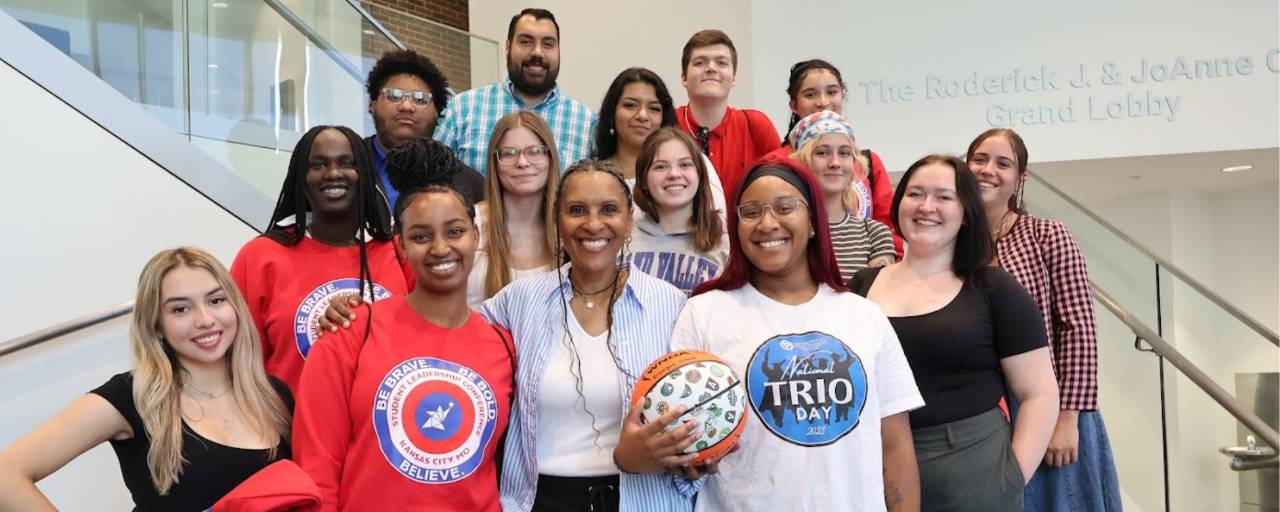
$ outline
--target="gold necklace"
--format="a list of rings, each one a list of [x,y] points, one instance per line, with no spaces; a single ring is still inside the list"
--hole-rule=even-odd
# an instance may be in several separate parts
[[[998,240],[1008,232],[1005,230],[1011,230],[1013,222],[1016,222],[1016,214],[1013,210],[1009,210],[1002,216],[999,224],[996,229],[992,234],[992,241],[994,242]]]

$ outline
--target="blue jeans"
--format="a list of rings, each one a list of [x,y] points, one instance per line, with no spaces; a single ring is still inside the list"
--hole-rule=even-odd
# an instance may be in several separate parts
[[[1042,462],[1024,492],[1024,511],[1032,512],[1117,512],[1122,510],[1117,473],[1109,440],[1102,418],[1097,411],[1080,411],[1078,427],[1079,437],[1078,460],[1073,464],[1059,468],[1052,468]],[[1009,399],[1011,412],[1016,418],[1017,408],[1014,400]]]

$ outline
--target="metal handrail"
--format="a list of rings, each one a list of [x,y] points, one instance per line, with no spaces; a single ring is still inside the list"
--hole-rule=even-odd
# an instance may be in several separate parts
[[[291,25],[300,32],[313,44],[320,49],[351,76],[362,84],[365,80],[364,73],[347,59],[343,54],[291,10],[278,0],[263,0],[265,4],[274,10]]]
[[[1241,405],[1233,396],[1220,386],[1164,339],[1118,304],[1113,298],[1091,281],[1091,289],[1095,298],[1129,327],[1132,332],[1150,345],[1153,351],[1170,363],[1226,410],[1248,429],[1253,432],[1274,449],[1280,450],[1280,434],[1258,416]]]
[[[1037,174],[1028,172],[1032,178],[1072,206],[1150,259],[1198,292],[1210,301],[1275,345],[1280,346],[1280,337],[1273,331],[1208,288],[1172,263],[1164,259],[1099,216]]]
[[[0,358],[12,353],[41,344],[73,332],[81,330],[128,314],[133,311],[134,301],[131,300],[102,311],[91,313],[59,323],[43,329],[0,343]]]
[[[408,48],[402,43],[392,34],[365,9],[360,5],[358,0],[347,0],[347,2],[365,21],[369,23],[380,33],[389,40],[400,50],[405,50]]]

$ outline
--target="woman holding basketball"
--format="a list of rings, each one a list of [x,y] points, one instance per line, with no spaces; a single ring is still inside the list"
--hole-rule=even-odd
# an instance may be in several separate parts
[[[672,336],[672,349],[698,349],[723,357],[744,379],[739,394],[750,409],[739,450],[719,460],[719,474],[707,479],[697,500],[698,511],[855,510],[913,510],[918,506],[919,484],[906,412],[924,405],[893,329],[877,307],[844,287],[833,254],[821,188],[799,161],[769,157],[746,174],[741,189],[734,191],[728,216],[731,258],[723,275],[698,287],[681,313]],[[692,467],[689,476],[698,476],[700,469]]]
[[[577,511],[600,510],[643,511],[689,511],[692,500],[676,489],[676,478],[664,472],[666,467],[686,463],[693,457],[676,455],[696,439],[691,422],[666,435],[659,432],[678,415],[678,410],[643,428],[620,428],[629,409],[629,398],[636,379],[648,363],[670,350],[671,328],[686,297],[663,281],[623,264],[634,212],[629,187],[611,165],[600,161],[583,161],[570,167],[561,177],[554,212],[559,248],[572,261],[552,272],[513,282],[486,302],[479,311],[490,320],[511,330],[518,347],[517,399],[506,444],[501,490],[503,507],[507,511]]]

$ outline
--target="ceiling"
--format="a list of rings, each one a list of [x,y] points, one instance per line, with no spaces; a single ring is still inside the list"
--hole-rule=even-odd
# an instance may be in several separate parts
[[[1082,203],[1157,192],[1190,191],[1216,193],[1267,186],[1275,191],[1280,184],[1280,148],[1263,149],[1087,160],[1031,164],[1031,171],[1044,178]],[[1222,167],[1252,164],[1253,170],[1229,173],[1221,172]]]

